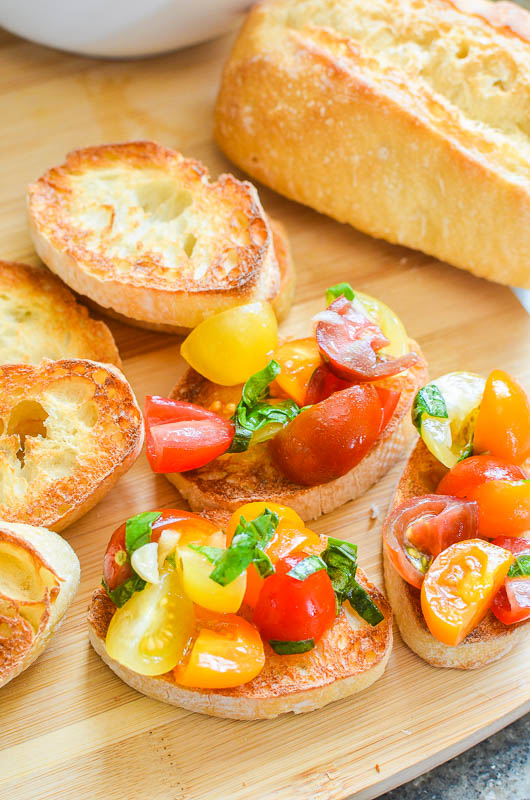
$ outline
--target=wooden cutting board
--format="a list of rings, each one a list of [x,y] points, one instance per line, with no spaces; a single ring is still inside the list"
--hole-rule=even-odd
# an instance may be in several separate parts
[[[124,518],[147,509],[181,504],[173,485],[151,473],[143,454],[134,467],[95,509],[64,534],[80,556],[83,582],[61,629],[36,664],[1,691],[0,796],[26,800],[174,800],[261,798],[371,798],[458,753],[523,714],[530,706],[530,642],[498,663],[476,672],[441,671],[427,666],[401,643],[398,634],[386,675],[366,692],[309,714],[258,722],[239,722],[209,718],[152,701],[128,688],[99,660],[88,643],[84,619],[91,592],[99,582],[104,550],[111,532]],[[77,146],[139,138],[152,138],[204,161],[214,174],[230,168],[211,140],[212,108],[229,41],[224,40],[155,59],[121,63],[87,60],[40,48],[0,32],[0,171],[0,257],[36,262],[25,222],[24,195],[26,184]],[[397,311],[428,357],[433,376],[458,368],[485,372],[503,366],[530,386],[530,321],[510,290],[482,281],[421,254],[377,241],[262,189],[264,207],[286,224],[298,271],[296,303],[285,330],[303,331],[310,316],[322,307],[324,288],[343,279],[382,299]],[[110,321],[130,379],[141,403],[146,393],[167,394],[183,369],[177,338],[145,332]],[[398,467],[365,496],[313,524],[316,530],[357,541],[360,557],[370,576],[381,584],[380,549],[381,522],[400,472]]]

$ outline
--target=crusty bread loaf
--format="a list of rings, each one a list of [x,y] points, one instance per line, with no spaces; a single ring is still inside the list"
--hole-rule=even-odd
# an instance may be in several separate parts
[[[276,301],[283,285],[271,227],[254,187],[229,175],[223,175],[212,184],[204,165],[151,142],[133,142],[82,149],[69,154],[64,165],[49,170],[27,190],[30,228],[36,250],[43,261],[71,287],[110,312],[142,326],[174,331],[192,328],[209,315],[243,303],[264,300]],[[293,271],[290,262],[283,265],[283,274]],[[282,242],[284,259],[289,259],[288,249]]]
[[[48,270],[19,263],[0,261],[0,363],[38,363],[43,359],[82,358],[121,366],[119,354],[111,332],[103,322],[92,319],[85,308],[77,303],[71,292]]]
[[[22,524],[10,523],[0,520],[0,687],[6,684],[29,666],[46,647],[53,632],[59,625],[78,588],[80,577],[79,561],[70,545],[58,535],[44,528]]]
[[[530,288],[530,14],[512,3],[483,0],[272,0],[257,5],[250,13],[225,67],[216,110],[216,140],[229,158],[253,176],[274,189],[369,234],[418,249],[479,275],[500,282]]]
[[[267,500],[290,506],[305,520],[314,519],[362,495],[389,470],[392,465],[403,456],[411,442],[414,434],[410,416],[410,411],[415,394],[427,381],[427,366],[418,344],[411,340],[409,347],[421,356],[419,362],[404,373],[386,380],[388,387],[401,391],[401,396],[390,423],[368,453],[357,466],[344,475],[327,483],[310,487],[293,484],[275,466],[266,443],[253,446],[244,453],[223,455],[201,468],[181,473],[174,473],[165,475],[178,489],[193,510],[222,509],[233,511],[245,503],[257,500]],[[229,417],[241,396],[241,387],[223,387],[213,384],[190,368],[172,391],[171,398],[195,403]]]
[[[90,640],[96,651],[117,675],[133,688],[153,698],[191,710],[213,716],[237,719],[255,719],[272,718],[287,712],[301,713],[310,711],[365,689],[383,674],[392,648],[392,615],[390,607],[384,596],[367,578],[359,567],[355,577],[367,591],[384,615],[384,620],[375,627],[370,626],[353,611],[347,613],[342,609],[332,628],[327,631],[312,651],[297,655],[281,656],[274,653],[268,643],[264,643],[266,659],[262,672],[249,683],[229,689],[209,690],[189,688],[176,684],[171,673],[156,677],[142,676],[123,666],[109,656],[105,647],[105,636],[115,608],[103,589],[99,587],[94,593],[88,616]]]
[[[432,636],[425,622],[421,608],[420,591],[403,580],[391,563],[383,546],[384,571],[386,590],[403,640],[416,653],[433,666],[466,669],[477,668],[499,659],[530,633],[530,621],[505,626],[490,611],[478,626],[456,647],[448,646]],[[393,501],[392,508],[415,496],[433,493],[447,469],[433,457],[420,438],[412,453],[401,478]]]
[[[132,390],[122,373],[115,367],[86,360],[63,359],[56,361],[44,361],[37,365],[11,364],[0,366],[0,519],[47,527],[60,531],[94,506],[132,465],[140,452],[143,440],[143,420]]]

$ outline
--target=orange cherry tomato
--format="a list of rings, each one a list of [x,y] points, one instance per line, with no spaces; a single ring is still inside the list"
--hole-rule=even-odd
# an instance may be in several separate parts
[[[494,370],[488,377],[476,422],[474,437],[474,453],[488,452],[516,464],[522,464],[530,455],[530,401],[522,386],[503,370]]]
[[[421,606],[426,623],[432,635],[447,645],[456,646],[479,624],[489,609],[497,592],[502,585],[513,561],[512,553],[488,542],[478,539],[471,539],[455,543],[439,554],[430,567],[423,582],[421,592]]]
[[[265,661],[265,654],[261,637],[255,626],[236,614],[218,614],[201,612],[199,619],[200,629],[193,645],[188,659],[174,668],[174,678],[179,685],[208,689],[230,688],[249,682],[262,671]]]
[[[269,502],[251,502],[238,509],[232,516],[226,530],[226,542],[228,547],[242,516],[248,521],[256,519],[267,509],[278,514],[279,522],[273,537],[265,549],[273,564],[292,552],[303,550],[311,554],[319,554],[323,548],[319,536],[305,527],[304,522],[294,510],[286,506]],[[257,603],[264,581],[252,563],[247,569],[247,586],[243,602],[254,608]]]
[[[281,371],[275,382],[279,388],[301,406],[305,404],[306,392],[313,373],[323,362],[318,346],[314,337],[288,341],[278,347],[273,357],[280,365]]]

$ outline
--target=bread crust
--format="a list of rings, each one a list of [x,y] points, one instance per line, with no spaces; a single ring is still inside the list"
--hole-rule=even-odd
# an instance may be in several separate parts
[[[463,669],[475,669],[498,660],[529,634],[530,621],[506,625],[501,622],[489,611],[480,624],[456,647],[448,646],[432,636],[425,622],[421,608],[420,591],[403,580],[391,563],[383,546],[384,574],[386,589],[402,638],[409,647],[432,666]],[[420,438],[411,454],[397,488],[391,510],[412,497],[434,492],[439,482],[447,470],[428,450]]]
[[[208,690],[188,688],[176,684],[171,673],[157,677],[142,676],[119,664],[108,655],[105,646],[105,636],[115,608],[103,589],[99,587],[93,595],[88,617],[89,637],[94,649],[113,671],[131,687],[150,697],[194,711],[214,716],[236,719],[267,719],[289,712],[300,713],[307,712],[365,689],[383,674],[392,648],[392,612],[384,596],[368,579],[360,567],[357,572],[357,579],[367,590],[386,618],[373,628],[351,611],[350,622],[343,608],[331,629],[327,631],[312,651],[300,655],[279,656],[264,642],[266,661],[262,672],[250,682],[230,689]]]
[[[113,336],[105,323],[92,319],[85,307],[77,303],[72,293],[50,272],[46,269],[25,264],[0,260],[0,363],[38,363],[43,359],[84,358],[121,367],[121,360]]]
[[[82,359],[65,359],[56,361],[44,361],[38,365],[8,364],[0,367],[0,519],[43,526],[59,532],[93,507],[132,465],[141,451],[143,440],[143,419],[132,390],[122,373],[116,367]]]
[[[226,65],[216,107],[215,138],[230,159],[255,178],[279,192],[376,237],[418,249],[482,277],[512,285],[530,287],[530,133],[526,126],[530,113],[530,13],[510,3],[493,4],[484,0],[374,0],[370,4],[355,0],[275,0],[257,5],[249,14]]]
[[[420,355],[420,361],[404,374],[390,379],[386,382],[388,386],[401,391],[399,403],[388,426],[361,462],[344,476],[318,486],[308,487],[294,484],[280,473],[273,462],[266,444],[253,446],[246,453],[221,456],[200,469],[166,475],[194,510],[221,508],[232,512],[245,503],[258,500],[267,500],[290,506],[305,520],[314,519],[362,495],[389,470],[407,449],[413,439],[414,433],[410,417],[410,410],[416,392],[427,380],[427,366],[418,344],[410,339],[410,348]],[[190,368],[170,394],[173,399],[188,401],[210,408],[215,400],[220,400],[222,404],[237,403],[241,395],[241,387],[220,387],[211,383]]]
[[[106,309],[145,327],[191,329],[209,315],[243,303],[276,298],[280,288],[280,272],[271,229],[254,186],[226,174],[210,184],[208,172],[202,164],[152,142],[133,142],[80,149],[69,154],[64,165],[50,169],[28,189],[28,206],[31,236],[40,258],[73,289]]]

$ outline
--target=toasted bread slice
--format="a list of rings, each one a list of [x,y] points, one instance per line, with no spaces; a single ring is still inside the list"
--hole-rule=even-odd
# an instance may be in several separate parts
[[[86,360],[65,359],[56,361],[44,361],[39,365],[12,364],[0,366],[0,518],[10,522],[23,522],[60,531],[94,506],[132,465],[140,452],[143,440],[143,420],[131,387],[116,367]]]
[[[283,285],[272,231],[254,186],[227,174],[210,184],[208,172],[202,164],[152,142],[132,142],[82,149],[69,154],[64,165],[51,169],[27,189],[30,225],[35,248],[44,262],[76,291],[90,298],[99,306],[142,326],[181,331],[194,327],[206,317],[236,305],[263,299],[279,302],[281,311],[288,300],[278,298]],[[290,258],[282,240],[279,247],[285,260]],[[284,275],[293,271],[290,262],[283,267]]]
[[[95,650],[117,675],[133,688],[153,698],[194,711],[214,716],[236,719],[255,719],[272,718],[287,712],[301,713],[313,710],[367,688],[383,674],[392,648],[392,612],[383,594],[369,581],[362,570],[358,568],[356,578],[368,592],[385,617],[377,626],[373,627],[360,618],[353,610],[346,612],[343,607],[333,626],[324,635],[311,652],[280,657],[264,642],[266,661],[262,672],[249,683],[229,689],[209,690],[188,688],[177,684],[171,672],[155,678],[143,676],[123,666],[109,656],[105,647],[105,638],[115,607],[101,587],[93,595],[88,617],[90,640]]]
[[[388,426],[362,461],[344,476],[314,487],[300,486],[291,482],[278,471],[273,462],[266,443],[253,446],[246,453],[223,455],[201,468],[183,473],[173,473],[165,476],[174,484],[193,510],[221,508],[232,511],[249,501],[264,500],[289,505],[305,520],[314,519],[365,493],[404,453],[412,440],[414,434],[410,416],[410,410],[415,394],[427,379],[427,365],[417,344],[411,340],[410,347],[421,356],[419,362],[404,374],[388,379],[387,385],[402,392],[395,412]],[[195,403],[230,417],[241,395],[241,387],[223,387],[213,384],[190,368],[171,393],[172,398]]]
[[[474,669],[499,659],[530,633],[530,621],[508,625],[503,624],[490,611],[478,626],[455,648],[441,642],[431,634],[424,620],[420,602],[420,591],[403,580],[391,563],[383,547],[384,573],[387,593],[403,640],[416,653],[433,666],[466,669]],[[429,451],[420,438],[411,455],[401,478],[392,504],[393,508],[413,497],[435,492],[437,485],[447,470]]]
[[[85,308],[77,303],[71,292],[48,270],[19,263],[0,261],[0,363],[39,363],[42,359],[83,358],[121,366],[119,354],[111,332],[103,322],[92,319]]]
[[[6,684],[29,666],[46,647],[54,631],[59,625],[78,588],[80,577],[79,561],[70,545],[58,535],[44,528],[22,524],[10,523],[0,520],[0,687]]]

